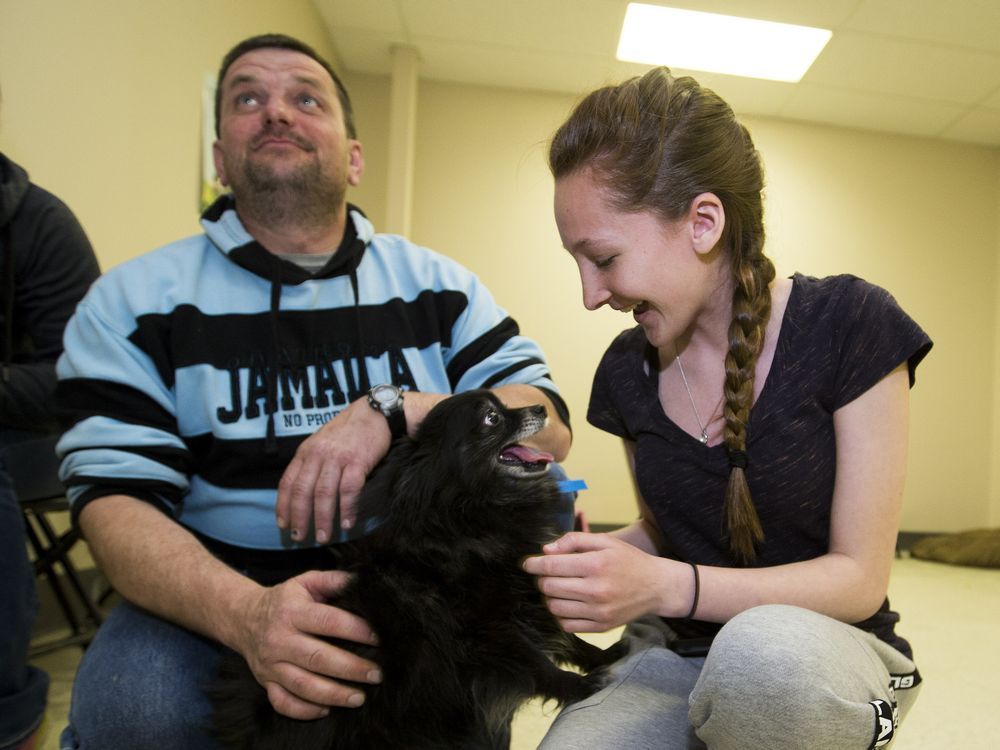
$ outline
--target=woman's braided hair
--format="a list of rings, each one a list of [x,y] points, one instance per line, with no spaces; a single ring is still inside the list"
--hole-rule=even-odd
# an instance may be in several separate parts
[[[724,403],[724,439],[731,466],[724,507],[725,530],[733,556],[739,564],[748,565],[755,560],[757,547],[763,540],[763,532],[746,479],[747,455],[747,426],[753,401],[755,368],[762,348],[771,306],[770,283],[775,277],[774,265],[763,253],[763,169],[750,135],[723,100],[690,77],[675,77],[663,66],[618,85],[598,89],[583,99],[555,135],[549,151],[549,166],[556,180],[589,166],[618,211],[652,211],[668,223],[685,216],[695,196],[712,192],[723,204],[726,220],[721,242],[728,253],[734,284],[733,319],[729,328],[729,349],[725,360]]]

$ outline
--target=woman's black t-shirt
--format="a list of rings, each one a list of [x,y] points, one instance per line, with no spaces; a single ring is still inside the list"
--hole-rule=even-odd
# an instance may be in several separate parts
[[[913,386],[916,367],[932,346],[931,340],[885,290],[847,274],[819,279],[796,274],[784,315],[771,368],[749,418],[747,479],[765,534],[756,565],[771,566],[816,558],[828,552],[831,508],[836,468],[833,413],[865,392],[905,360]],[[636,483],[662,534],[669,557],[709,566],[735,567],[723,534],[723,499],[730,469],[724,445],[706,447],[671,421],[664,413],[658,398],[656,355],[640,326],[621,333],[606,351],[595,375],[587,420],[597,427],[635,443]],[[877,614],[858,625],[910,656],[909,644],[893,632],[898,616],[885,601]],[[709,634],[718,629],[716,624],[668,620],[671,627],[684,637]]]

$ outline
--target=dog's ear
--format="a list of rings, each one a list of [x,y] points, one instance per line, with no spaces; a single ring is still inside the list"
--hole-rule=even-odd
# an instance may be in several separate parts
[[[484,390],[474,390],[456,394],[438,403],[426,416],[413,438],[414,448],[410,458],[411,463],[422,463],[426,465],[425,473],[432,473],[447,487],[468,486],[470,476],[490,470],[483,461],[475,461],[476,449],[495,450],[484,445],[483,421],[487,412],[503,408],[491,392]],[[419,484],[422,480],[417,476],[412,476],[405,481]]]
[[[470,433],[478,425],[481,412],[485,411],[484,399],[488,399],[491,404],[496,399],[489,391],[475,390],[456,394],[440,402],[428,412],[413,439],[422,448],[443,452],[445,448],[465,442],[471,437]]]
[[[452,477],[452,481],[461,481],[470,474],[493,471],[485,460],[476,461],[476,453],[487,454],[495,451],[497,456],[501,447],[497,442],[503,440],[502,425],[508,411],[493,393],[483,388],[456,394],[440,402],[428,412],[413,438],[416,445],[413,460],[420,460],[425,456],[433,457],[437,472]]]

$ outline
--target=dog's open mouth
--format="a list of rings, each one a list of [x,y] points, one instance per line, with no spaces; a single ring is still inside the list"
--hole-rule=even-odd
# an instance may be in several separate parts
[[[501,452],[498,459],[500,464],[525,473],[543,472],[548,469],[548,464],[554,461],[554,457],[550,453],[538,451],[532,448],[518,444],[513,444],[505,447]]]

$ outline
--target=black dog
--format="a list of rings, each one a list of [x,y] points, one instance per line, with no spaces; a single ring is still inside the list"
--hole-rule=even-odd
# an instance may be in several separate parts
[[[361,615],[379,636],[379,647],[337,642],[379,663],[385,676],[381,685],[366,687],[367,699],[361,708],[333,708],[326,718],[303,722],[277,714],[243,660],[236,656],[224,664],[221,683],[212,691],[215,735],[225,747],[249,750],[445,750],[494,748],[504,736],[516,708],[535,695],[563,704],[581,700],[599,689],[605,680],[603,667],[621,655],[618,645],[604,651],[562,630],[547,608],[533,578],[519,567],[523,559],[557,536],[554,520],[560,492],[546,469],[551,457],[518,445],[545,425],[544,406],[508,409],[488,391],[472,391],[445,399],[428,414],[414,438],[400,440],[370,479],[360,498],[358,523],[376,526],[370,534],[343,547],[337,567],[353,572],[352,582],[332,604]],[[584,675],[558,668],[552,661],[577,665],[589,674]]]

